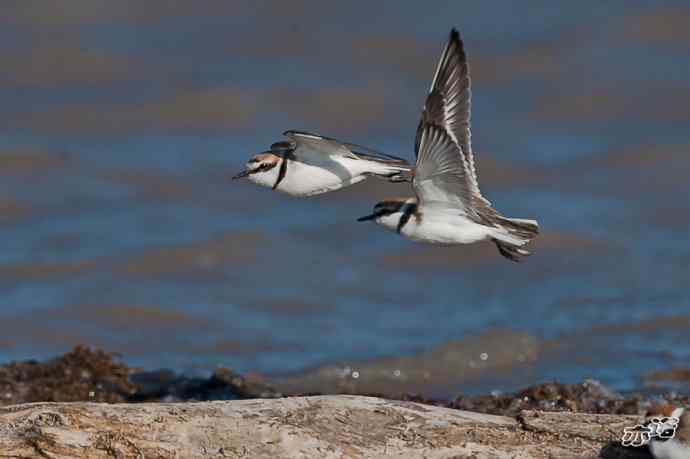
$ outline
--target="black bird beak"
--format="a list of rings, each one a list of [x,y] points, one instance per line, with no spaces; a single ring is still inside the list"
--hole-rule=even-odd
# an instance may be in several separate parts
[[[373,214],[361,217],[357,219],[358,222],[362,222],[376,219],[379,215],[380,214],[375,212]]]
[[[242,178],[247,176],[251,174],[251,171],[249,170],[245,170],[232,177],[233,180]]]

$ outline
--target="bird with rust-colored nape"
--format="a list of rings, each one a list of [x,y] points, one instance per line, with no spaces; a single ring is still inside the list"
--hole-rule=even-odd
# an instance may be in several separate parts
[[[355,184],[371,176],[383,178],[393,182],[410,181],[412,166],[404,159],[378,152],[362,146],[307,132],[291,130],[283,133],[290,140],[274,143],[269,150],[253,156],[246,164],[246,169],[233,177],[235,179],[246,177],[254,183],[294,196],[310,196],[332,191]]]
[[[386,200],[376,204],[371,214],[360,218],[359,222],[369,220],[412,240],[436,244],[467,244],[485,240],[494,242],[501,255],[515,262],[531,253],[523,247],[538,235],[539,227],[535,220],[508,218],[501,215],[480,193],[474,158],[470,140],[470,119],[471,97],[469,67],[463,45],[458,32],[454,28],[438,63],[417,130],[415,143],[416,163],[413,181],[414,197]]]

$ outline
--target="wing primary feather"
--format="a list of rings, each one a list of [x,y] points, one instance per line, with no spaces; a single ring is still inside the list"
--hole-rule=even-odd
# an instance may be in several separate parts
[[[327,155],[340,156],[344,156],[353,159],[364,159],[374,161],[399,165],[409,165],[408,161],[402,158],[377,151],[370,148],[352,143],[341,141],[337,139],[305,131],[293,130],[289,130],[284,132],[285,137],[286,136],[298,145],[305,145],[315,152]]]
[[[415,143],[415,151],[418,155],[420,150],[421,135],[427,125],[433,125],[443,130],[457,146],[457,154],[462,156],[467,172],[467,181],[469,188],[476,198],[489,205],[488,201],[481,196],[471,144],[471,132],[470,128],[471,110],[471,82],[468,62],[461,37],[457,29],[453,28],[445,47],[438,62],[430,90],[426,100],[418,128]]]

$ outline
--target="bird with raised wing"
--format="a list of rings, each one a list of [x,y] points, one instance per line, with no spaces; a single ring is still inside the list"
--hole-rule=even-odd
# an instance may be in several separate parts
[[[415,197],[384,200],[376,204],[372,214],[357,219],[361,221],[371,220],[412,240],[438,244],[467,244],[485,240],[492,240],[502,255],[514,262],[531,253],[523,247],[539,233],[539,227],[535,220],[507,218],[498,213],[480,193],[470,138],[470,120],[471,96],[469,66],[459,33],[454,28],[439,61],[417,130],[415,143],[416,165],[412,183]]]
[[[246,177],[253,182],[266,187],[295,196],[310,196],[332,191],[355,184],[371,176],[383,178],[393,182],[407,181],[411,179],[412,166],[404,159],[378,152],[362,146],[303,131],[290,130],[283,133],[290,140],[274,143],[269,150],[253,156],[246,164],[246,169],[233,177],[235,179]]]

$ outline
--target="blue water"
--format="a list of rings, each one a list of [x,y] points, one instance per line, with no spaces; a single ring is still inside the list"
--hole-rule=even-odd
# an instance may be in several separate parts
[[[0,80],[0,232],[0,360],[51,357],[81,342],[118,352],[128,364],[203,373],[217,365],[272,375],[293,374],[325,364],[411,355],[498,328],[526,333],[541,343],[538,357],[496,377],[488,368],[485,377],[508,389],[550,379],[574,382],[593,377],[622,390],[640,388],[645,372],[686,365],[690,354],[689,228],[690,206],[688,199],[690,68],[687,64],[687,28],[677,23],[690,15],[685,3],[591,2],[564,5],[537,1],[516,10],[512,3],[466,2],[351,4],[328,7],[315,3],[255,8],[251,3],[183,3],[175,10],[129,2],[70,15],[68,4],[58,12],[17,4],[2,19],[9,37],[0,49],[7,66]],[[309,129],[411,158],[414,129],[435,63],[451,25],[461,28],[473,68],[473,140],[484,194],[507,216],[539,218],[543,231],[526,263],[514,266],[489,248],[434,248],[411,243],[375,227],[354,222],[381,198],[411,193],[408,186],[369,182],[328,196],[298,200],[231,179],[250,154],[263,150],[289,128]],[[663,18],[676,18],[669,32]],[[483,391],[468,382],[462,390]]]

